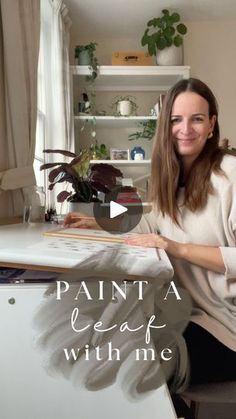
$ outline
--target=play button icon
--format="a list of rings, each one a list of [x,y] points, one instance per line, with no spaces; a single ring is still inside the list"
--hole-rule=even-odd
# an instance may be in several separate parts
[[[104,230],[114,234],[126,233],[133,230],[139,223],[143,214],[143,205],[140,196],[136,192],[132,191],[126,190],[122,187],[118,186],[111,191],[105,194],[104,202],[100,203],[95,203],[93,210],[94,216],[98,225]]]
[[[128,209],[122,205],[116,202],[112,201],[110,201],[110,218],[114,218],[128,211]]]

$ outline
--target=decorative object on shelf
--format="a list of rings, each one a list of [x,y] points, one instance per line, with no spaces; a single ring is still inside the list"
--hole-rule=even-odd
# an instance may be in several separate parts
[[[180,22],[180,15],[177,13],[171,13],[168,9],[163,9],[161,17],[154,18],[147,22],[147,27],[141,40],[142,46],[148,45],[148,51],[151,56],[156,55],[158,65],[183,65],[183,37],[187,32],[187,27],[182,23],[177,23]],[[152,27],[154,30],[150,35],[149,31]]]
[[[84,92],[83,94],[82,92],[82,99],[78,104],[78,110],[79,114],[90,114],[91,110],[91,105],[88,96],[88,94]]]
[[[110,156],[111,160],[129,160],[129,150],[114,149],[110,149]]]
[[[166,95],[164,94],[160,94],[157,102],[154,107],[157,118],[158,117],[160,113],[161,109],[163,105],[163,101],[164,101]]]
[[[131,154],[131,159],[134,160],[144,160],[145,158],[145,150],[140,146],[135,146],[131,151],[130,156]]]
[[[147,139],[149,142],[154,137],[156,129],[156,120],[152,119],[142,122],[139,123],[139,124],[142,128],[142,130],[141,130],[129,135],[128,138],[131,142],[132,140]]]
[[[131,96],[127,95],[128,96],[118,96],[114,98],[114,102],[112,104],[112,108],[115,116],[127,116],[136,115],[136,114],[138,107],[136,103],[135,102],[135,98]]]
[[[142,65],[145,66],[152,65],[152,60],[151,56],[147,53],[142,51],[117,51],[112,53],[112,65],[123,65],[128,66],[126,65],[138,66]]]
[[[48,175],[49,185],[48,189],[52,190],[57,183],[70,182],[74,192],[65,190],[60,192],[57,196],[57,202],[63,202],[66,200],[70,202],[83,202],[87,203],[94,202],[101,202],[98,197],[99,192],[108,193],[115,187],[117,179],[124,177],[121,171],[110,164],[101,163],[97,164],[89,164],[92,157],[91,150],[82,150],[77,156],[76,154],[66,150],[56,150],[46,149],[44,153],[58,153],[64,156],[71,157],[72,159],[70,163],[63,162],[47,163],[41,166],[40,170],[52,169]]]
[[[95,144],[90,145],[90,149],[92,153],[92,159],[95,160],[109,160],[110,158],[110,153],[108,149],[105,144],[103,144],[99,145],[96,139]]]
[[[77,45],[75,48],[75,59],[77,64],[78,62],[78,65],[86,65],[90,67],[91,73],[90,75],[86,76],[86,80],[92,82],[95,80],[98,74],[98,65],[99,67],[97,56],[96,58],[95,54],[97,43],[93,42],[90,43],[86,45]]]

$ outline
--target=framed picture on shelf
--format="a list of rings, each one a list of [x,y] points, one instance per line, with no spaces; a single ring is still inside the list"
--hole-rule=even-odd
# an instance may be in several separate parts
[[[130,158],[129,150],[114,149],[110,149],[110,159],[113,160],[129,160]]]

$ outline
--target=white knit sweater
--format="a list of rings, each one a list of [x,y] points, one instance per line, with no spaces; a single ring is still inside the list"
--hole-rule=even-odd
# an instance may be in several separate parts
[[[191,320],[204,328],[232,350],[236,351],[236,226],[236,158],[227,154],[223,159],[221,167],[227,176],[212,173],[211,181],[215,191],[214,195],[209,195],[207,205],[203,210],[192,212],[182,205],[184,189],[180,190],[179,198],[182,229],[174,224],[168,216],[155,215],[153,212],[148,215],[143,216],[139,225],[135,230],[142,233],[153,232],[158,227],[162,235],[179,242],[220,247],[225,266],[225,274],[216,273],[180,259],[170,258],[174,268],[176,285],[180,285],[188,290],[193,300],[194,307]]]

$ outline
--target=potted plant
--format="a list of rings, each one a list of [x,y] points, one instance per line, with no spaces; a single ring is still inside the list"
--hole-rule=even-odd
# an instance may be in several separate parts
[[[88,65],[91,71],[90,75],[86,76],[86,80],[89,81],[94,81],[96,78],[98,74],[98,62],[97,58],[95,54],[97,43],[93,42],[90,43],[86,45],[77,45],[75,48],[75,59],[77,59],[79,65]]]
[[[135,98],[129,95],[125,95],[127,96],[117,96],[114,98],[114,102],[112,103],[112,107],[113,111],[116,116],[127,116],[136,115],[136,112],[138,107],[136,103],[135,102]]]
[[[187,27],[182,23],[180,23],[180,16],[177,12],[171,13],[168,9],[163,9],[161,17],[156,17],[147,22],[147,27],[141,40],[142,46],[148,45],[148,51],[151,56],[156,54],[157,60],[157,64],[162,65],[181,65],[183,58],[182,51],[183,37],[187,32]]]
[[[129,135],[128,138],[130,141],[135,140],[144,139],[149,141],[152,140],[155,134],[156,128],[156,120],[150,119],[151,120],[144,121],[139,123],[139,126],[143,128],[141,130]],[[143,160],[145,157],[145,150],[140,146],[136,146],[131,150],[130,155],[132,160]]]
[[[92,153],[92,159],[95,160],[109,160],[110,158],[110,152],[105,144],[98,144],[97,140],[95,140],[95,143],[90,146],[90,149]]]
[[[70,202],[83,203],[101,202],[98,197],[98,192],[108,193],[115,187],[116,183],[117,177],[124,177],[121,171],[110,164],[101,163],[89,165],[92,157],[92,150],[83,150],[77,155],[66,150],[56,150],[46,149],[44,153],[58,153],[64,156],[71,157],[72,159],[69,163],[63,162],[48,163],[44,164],[40,167],[40,170],[52,169],[49,173],[48,177],[49,181],[49,190],[53,190],[56,184],[64,182],[67,182],[71,184],[73,191],[62,190],[57,196],[57,202],[63,202],[66,200]]]
[[[129,135],[128,138],[128,139],[132,141],[132,140],[147,139],[149,142],[154,137],[156,129],[156,119],[152,119],[142,122],[139,123],[140,127],[142,127],[142,130],[141,130]]]

